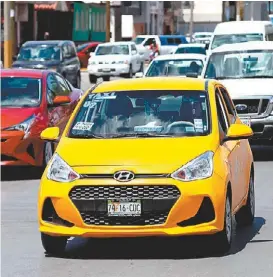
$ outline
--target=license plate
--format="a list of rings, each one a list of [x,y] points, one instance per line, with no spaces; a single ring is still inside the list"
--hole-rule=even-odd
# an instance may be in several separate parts
[[[124,217],[135,216],[140,216],[141,214],[141,201],[139,200],[108,200],[108,216],[120,216]]]
[[[110,72],[111,70],[107,68],[102,69],[103,72]]]
[[[244,119],[241,119],[241,122],[246,125],[250,127],[251,125],[251,120],[248,118]]]

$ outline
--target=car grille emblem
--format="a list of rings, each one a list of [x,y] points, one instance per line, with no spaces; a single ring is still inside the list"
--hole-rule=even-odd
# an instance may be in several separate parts
[[[237,104],[236,106],[236,110],[239,111],[243,111],[247,109],[249,107],[245,104]]]
[[[120,182],[128,182],[134,179],[134,177],[135,177],[133,172],[127,171],[119,171],[114,174],[114,179]]]

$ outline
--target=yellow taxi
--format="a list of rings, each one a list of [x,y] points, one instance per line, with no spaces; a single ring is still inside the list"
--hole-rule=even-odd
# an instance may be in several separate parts
[[[41,138],[52,143],[58,142],[57,148],[42,177],[39,193],[38,210],[39,229],[43,246],[47,253],[61,254],[65,249],[69,237],[94,237],[99,238],[122,237],[158,236],[212,235],[215,239],[215,243],[223,253],[229,250],[232,241],[233,219],[234,214],[239,225],[249,225],[253,222],[255,210],[254,181],[254,166],[252,152],[247,139],[253,135],[251,128],[241,122],[226,89],[218,81],[175,77],[155,77],[142,79],[120,80],[99,84],[86,93],[72,115],[60,138],[57,126],[42,131]]]

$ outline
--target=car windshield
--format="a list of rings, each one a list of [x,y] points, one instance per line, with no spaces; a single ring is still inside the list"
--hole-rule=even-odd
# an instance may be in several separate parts
[[[210,122],[207,93],[204,91],[146,91],[128,91],[93,94],[92,93],[87,96],[79,110],[70,129],[69,137],[80,138],[107,138],[130,137],[169,137],[176,136],[180,137],[189,136],[203,136],[209,134],[210,130]]]
[[[98,47],[96,52],[95,55],[129,55],[129,49],[128,45],[111,45],[107,46],[100,46]]]
[[[34,107],[39,106],[41,99],[41,79],[28,78],[18,77],[1,77],[1,107]]]
[[[50,45],[42,44],[44,45],[38,44],[39,45],[25,46],[21,47],[20,51],[19,52],[17,60],[22,61],[48,61],[52,60],[55,61],[59,61],[61,58],[60,49],[61,48],[56,45]]]
[[[89,45],[87,44],[82,44],[78,46],[77,47],[77,52],[80,52],[81,51]]]
[[[196,54],[202,54],[206,55],[206,49],[203,47],[188,47],[184,46],[186,47],[181,47],[177,48],[177,51],[176,49],[175,54],[181,54],[185,53]]]
[[[142,37],[136,37],[134,40],[135,44],[139,45],[140,44],[146,39]]]
[[[232,51],[221,53],[213,53],[209,59],[208,63],[206,67],[205,78],[219,79],[238,78],[273,78],[273,50],[247,50],[243,51]]]
[[[169,59],[171,60],[154,60],[148,69],[145,75],[147,77],[166,76],[185,76],[189,73],[196,73],[199,75],[201,74],[203,66],[203,61],[199,59],[179,59],[173,60]]]
[[[249,33],[251,34],[234,34],[216,35],[214,36],[212,44],[211,49],[214,49],[218,47],[226,44],[230,44],[246,42],[253,41],[262,41],[263,39],[263,35],[261,34],[253,34]]]

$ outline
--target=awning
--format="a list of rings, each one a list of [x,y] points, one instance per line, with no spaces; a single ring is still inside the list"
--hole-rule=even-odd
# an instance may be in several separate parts
[[[40,2],[35,2],[34,7],[34,9],[38,11],[40,10],[44,10],[59,11],[66,12],[71,11],[71,5],[69,4],[65,1],[54,1],[56,2],[48,1],[44,1]]]

